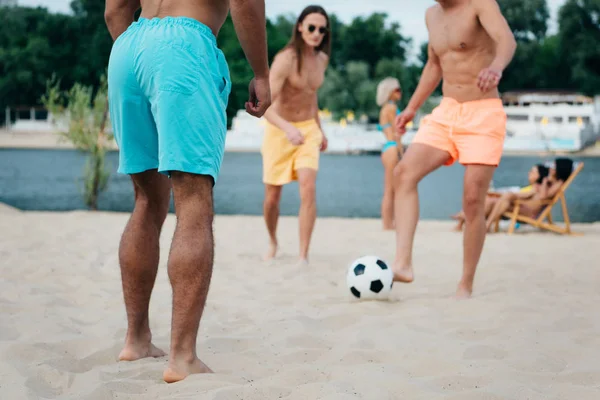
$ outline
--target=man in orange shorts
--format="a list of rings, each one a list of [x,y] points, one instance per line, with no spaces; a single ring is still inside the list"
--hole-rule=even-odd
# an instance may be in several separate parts
[[[412,247],[419,214],[417,184],[427,175],[443,165],[450,165],[457,161],[465,166],[463,205],[465,215],[463,275],[457,290],[457,298],[471,297],[476,268],[482,251],[486,233],[484,208],[486,192],[502,154],[505,134],[506,117],[497,88],[503,71],[511,61],[516,49],[515,39],[495,0],[437,0],[437,4],[427,10],[425,18],[429,33],[428,58],[417,88],[404,112],[397,117],[396,124],[399,132],[404,134],[406,124],[414,118],[416,112],[443,79],[443,100],[435,110],[421,121],[420,128],[404,157],[395,169],[395,221],[397,237],[396,258],[394,264],[395,281],[412,282],[414,278],[412,263]]]
[[[272,105],[265,114],[267,124],[261,150],[263,161],[263,181],[265,185],[264,218],[269,235],[270,243],[265,259],[269,260],[275,257],[278,247],[276,231],[279,214],[279,205],[283,185],[297,180],[299,184],[300,199],[299,224],[299,257],[301,264],[307,263],[309,246],[316,219],[316,181],[320,152],[327,149],[327,140],[321,129],[318,111],[317,93],[323,82],[331,48],[329,18],[325,10],[318,6],[308,6],[301,13],[296,22],[289,44],[276,55],[272,64],[270,78]]]

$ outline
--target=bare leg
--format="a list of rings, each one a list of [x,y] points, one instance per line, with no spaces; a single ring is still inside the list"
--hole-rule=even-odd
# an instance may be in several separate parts
[[[132,361],[146,357],[158,357],[166,355],[163,351],[155,347],[151,342],[152,336],[149,325],[149,304],[157,272],[159,261],[159,239],[161,230],[168,211],[170,195],[170,183],[167,177],[155,171],[148,171],[138,174],[132,175],[135,197],[135,206],[132,214],[126,226],[120,242],[119,255],[123,291],[128,323],[127,333],[124,347],[119,355],[119,360],[126,361]]]
[[[486,231],[490,231],[491,228],[497,219],[501,218],[504,213],[510,209],[512,202],[516,199],[516,195],[512,193],[504,193],[500,199],[496,201],[492,208],[492,209],[487,218]]]
[[[265,260],[270,260],[276,257],[278,246],[276,234],[278,220],[280,211],[279,207],[281,198],[282,186],[277,186],[266,184],[265,187],[265,196],[263,208],[264,217],[268,232],[270,241],[268,250],[264,257]]]
[[[493,209],[498,199],[497,197],[490,197],[486,196],[485,205],[485,217],[489,216]],[[457,220],[458,222],[455,228],[456,231],[462,231],[463,227],[465,223],[465,214],[462,209],[460,212],[452,216],[452,218]]]
[[[457,293],[457,298],[467,298],[471,296],[473,288],[473,283],[476,270],[482,251],[486,235],[485,216],[485,212],[486,194],[495,170],[495,166],[473,165],[468,165],[465,172],[464,183],[463,206],[465,217],[465,227],[463,245],[464,250],[463,271],[463,276],[458,286]]]
[[[419,217],[419,207],[417,187],[422,178],[441,166],[448,160],[449,156],[447,152],[419,143],[410,145],[403,158],[395,168],[394,174],[395,192],[395,205],[396,247],[396,257],[394,263],[394,280],[401,282],[412,282],[414,278],[412,263],[412,251],[414,237]]]
[[[300,196],[299,226],[300,242],[300,262],[304,263],[308,263],[308,253],[313,230],[316,220],[317,213],[316,200],[316,184],[317,170],[306,168],[302,168],[297,171],[298,177]]]
[[[381,212],[383,227],[384,230],[394,230],[394,198],[393,175],[394,168],[398,163],[398,152],[394,150],[395,151],[386,151],[381,156],[384,167],[384,191],[381,206]]]
[[[172,328],[169,364],[163,375],[164,380],[169,383],[179,381],[191,374],[213,372],[198,359],[196,349],[197,334],[209,288],[213,269],[214,247],[212,227],[213,221],[213,180],[207,176],[173,172],[172,177],[177,223],[168,262],[168,274],[173,290]]]

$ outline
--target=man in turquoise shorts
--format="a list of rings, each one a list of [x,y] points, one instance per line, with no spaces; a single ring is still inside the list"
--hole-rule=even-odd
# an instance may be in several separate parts
[[[256,76],[250,84],[250,98],[245,107],[252,116],[261,117],[270,104],[269,73],[266,41],[264,0],[141,0],[106,0],[106,23],[114,41],[108,69],[110,115],[116,140],[119,147],[119,172],[131,175],[135,194],[135,207],[120,241],[119,257],[128,327],[124,347],[119,356],[120,360],[132,361],[145,357],[159,357],[166,354],[153,345],[149,325],[148,306],[159,263],[159,236],[169,208],[171,186],[174,193],[177,224],[168,260],[168,274],[173,290],[172,325],[169,364],[163,374],[165,382],[179,381],[193,373],[212,372],[196,355],[197,334],[212,275],[214,246],[212,232],[213,213],[212,190],[217,180],[223,157],[226,131],[226,108],[231,87],[229,71],[223,54],[216,46],[216,37],[230,10],[241,45]],[[141,6],[142,12],[138,21],[134,23],[134,14]]]

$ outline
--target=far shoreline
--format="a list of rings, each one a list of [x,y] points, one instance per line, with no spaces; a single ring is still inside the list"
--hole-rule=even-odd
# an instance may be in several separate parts
[[[4,129],[0,129],[0,149],[7,150],[76,150],[74,146],[60,138],[57,134],[44,132],[8,131]],[[505,150],[502,156],[519,157],[554,157],[558,156],[579,157],[600,157],[600,141],[595,145],[589,146],[582,150],[573,152],[565,151],[555,151]],[[246,153],[255,154],[261,152],[258,150],[252,150],[241,148],[226,148],[225,153]],[[380,154],[377,152],[343,152],[327,151],[326,154],[335,155],[353,155]],[[107,151],[118,151],[118,149],[114,143]]]

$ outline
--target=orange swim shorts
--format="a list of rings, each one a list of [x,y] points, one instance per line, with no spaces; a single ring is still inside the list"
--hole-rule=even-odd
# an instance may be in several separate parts
[[[478,164],[498,166],[503,152],[504,141],[506,134],[506,123],[507,117],[500,99],[486,99],[460,103],[451,98],[445,97],[432,113],[421,120],[420,127],[412,142],[424,144],[449,152],[450,158],[444,165],[452,165],[457,159],[462,165]]]
[[[318,170],[320,154],[320,149],[323,139],[323,134],[316,120],[311,120],[291,123],[304,135],[304,144],[297,146],[291,143],[284,132],[274,125],[267,121],[263,140],[261,148],[261,152],[263,161],[263,182],[267,184],[279,186],[286,184],[298,179],[297,174],[297,170],[303,168]]]

